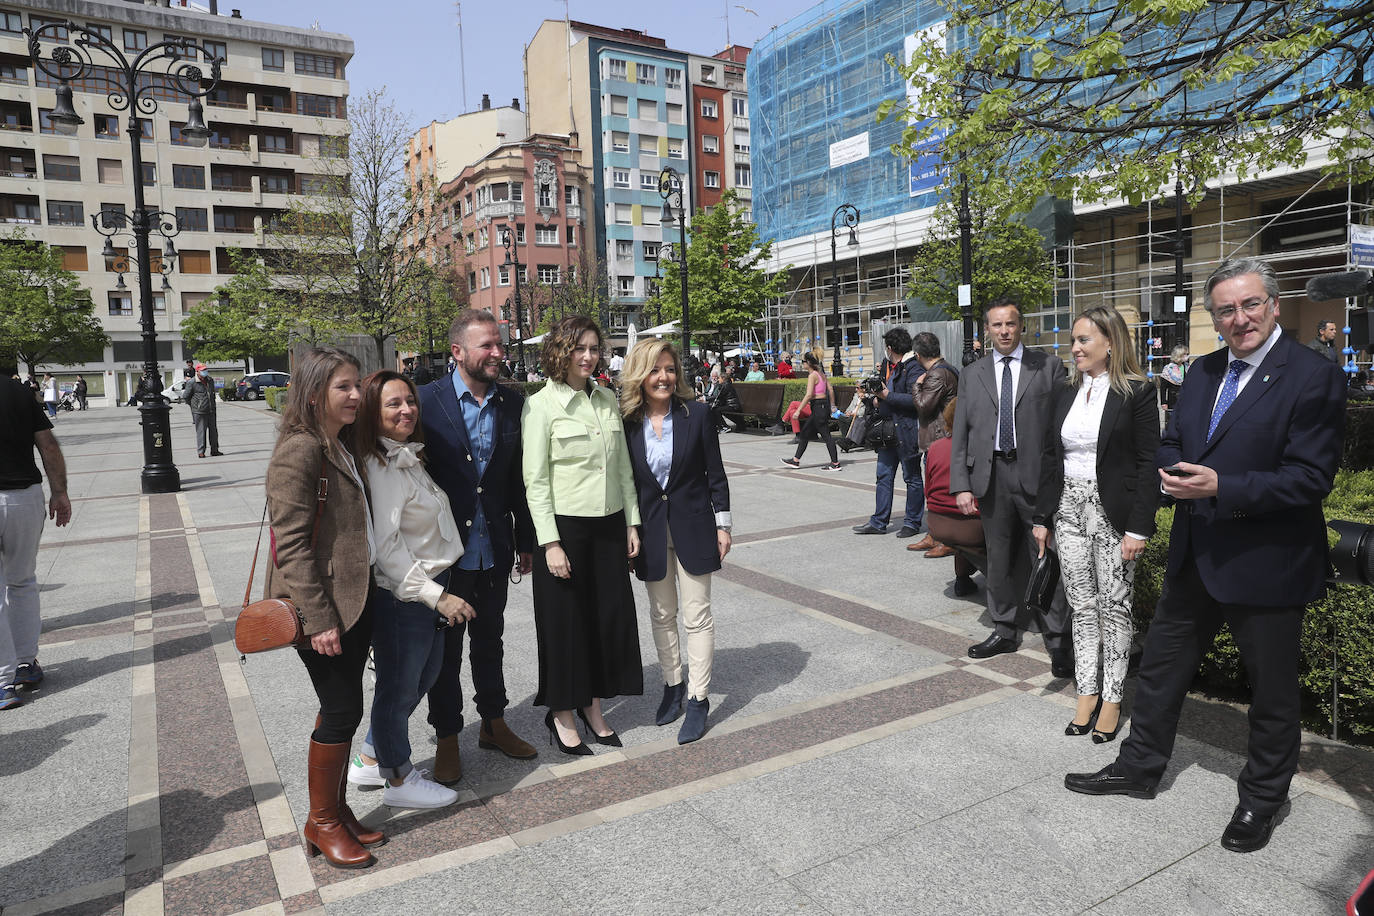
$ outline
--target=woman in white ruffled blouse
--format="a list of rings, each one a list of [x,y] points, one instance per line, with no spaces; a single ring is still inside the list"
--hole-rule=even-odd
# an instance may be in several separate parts
[[[445,627],[475,616],[471,604],[446,590],[448,571],[464,551],[448,498],[425,471],[417,392],[412,381],[399,373],[382,369],[363,380],[363,397],[356,424],[357,441],[366,471],[376,541],[373,652],[377,677],[368,736],[349,770],[349,781],[356,785],[385,786],[382,803],[401,808],[438,808],[456,801],[457,793],[429,779],[427,772],[412,767],[407,719],[435,681],[442,661]]]

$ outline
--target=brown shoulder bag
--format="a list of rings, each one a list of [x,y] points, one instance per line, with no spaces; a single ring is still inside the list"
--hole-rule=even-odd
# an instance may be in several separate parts
[[[300,647],[309,644],[309,638],[304,635],[304,619],[292,600],[284,598],[266,598],[250,604],[250,597],[267,509],[265,505],[241,611],[235,622],[235,643],[243,661],[246,654],[288,647]],[[327,482],[322,469],[318,482],[317,505],[312,527],[311,544],[312,551],[315,546],[319,523],[327,497]],[[273,535],[272,562],[276,562],[275,539]]]

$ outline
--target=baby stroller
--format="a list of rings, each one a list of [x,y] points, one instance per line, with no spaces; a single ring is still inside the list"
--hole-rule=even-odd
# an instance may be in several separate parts
[[[73,391],[64,391],[61,396],[57,404],[57,410],[73,411],[77,408],[78,403]]]

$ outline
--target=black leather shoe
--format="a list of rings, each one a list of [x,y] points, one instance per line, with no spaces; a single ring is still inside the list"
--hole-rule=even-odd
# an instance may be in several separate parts
[[[1013,639],[1000,636],[994,633],[982,642],[970,647],[967,654],[973,658],[987,658],[1006,653],[1014,653],[1017,649],[1017,644]]]
[[[857,534],[864,535],[882,535],[887,533],[885,529],[881,529],[869,524],[862,524],[864,525],[854,526],[852,530]]]
[[[1123,795],[1144,799],[1154,799],[1157,790],[1155,784],[1131,779],[1120,774],[1114,761],[1098,772],[1090,774],[1072,773],[1065,776],[1064,783],[1066,788],[1077,793],[1091,795]]]
[[[1244,853],[1256,851],[1264,847],[1269,841],[1277,819],[1277,814],[1264,816],[1238,805],[1222,836],[1221,843],[1228,850]]]
[[[900,539],[909,538],[914,536],[919,533],[918,529],[907,526],[904,525],[895,536]]]
[[[1051,666],[1052,675],[1056,678],[1071,679],[1075,677],[1075,670],[1073,656],[1069,650],[1063,649],[1050,650]]]
[[[971,577],[964,576],[962,577],[957,577],[953,585],[953,595],[961,597],[976,593],[977,587]]]

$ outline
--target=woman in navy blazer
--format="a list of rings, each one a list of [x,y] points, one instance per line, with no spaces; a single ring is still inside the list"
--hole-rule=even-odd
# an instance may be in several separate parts
[[[1142,374],[1124,321],[1115,309],[1099,306],[1081,313],[1071,329],[1074,367],[1067,384],[1052,391],[1050,422],[1046,430],[1032,531],[1043,553],[1053,524],[1066,596],[1071,609],[1078,705],[1075,717],[1064,731],[1068,735],[1091,733],[1095,744],[1113,740],[1119,731],[1122,694],[1133,639],[1132,602],[1135,561],[1154,532],[1159,495],[1154,466],[1160,439],[1155,390]]]
[[[679,744],[696,740],[704,734],[709,706],[708,694],[714,642],[710,600],[711,573],[718,570],[731,545],[729,492],[716,432],[707,404],[695,401],[674,346],[662,339],[639,341],[627,356],[621,375],[621,406],[641,517],[641,551],[634,561],[635,574],[646,583],[650,604],[652,630],[665,682],[664,694],[656,715],[657,724],[665,725],[677,719],[687,692],[687,714],[678,736]],[[680,607],[687,636],[690,683],[683,684],[677,624]]]

